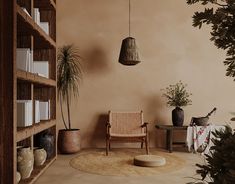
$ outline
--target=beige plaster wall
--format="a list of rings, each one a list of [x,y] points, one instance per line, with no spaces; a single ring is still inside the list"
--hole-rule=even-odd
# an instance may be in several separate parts
[[[211,117],[210,121],[218,125],[229,121],[231,117],[230,112],[234,111],[235,107],[234,99],[235,85],[231,78],[225,77],[225,68],[222,61],[225,56],[225,52],[217,49],[209,39],[209,29],[199,30],[191,26],[192,22],[191,16],[198,6],[188,6],[185,0],[132,0],[132,36],[136,38],[140,49],[141,57],[143,62],[136,66],[128,67],[119,64],[118,60],[121,42],[128,34],[128,0],[58,0],[57,4],[58,10],[57,20],[58,46],[72,43],[79,47],[80,53],[85,59],[83,66],[84,78],[80,88],[80,96],[72,105],[72,119],[74,127],[81,129],[82,139],[82,147],[104,147],[105,123],[108,110],[135,110],[142,109],[144,113],[144,120],[150,122],[150,141],[152,146],[164,146],[163,132],[156,131],[154,127],[156,123],[171,124],[171,108],[166,107],[165,102],[161,95],[161,89],[180,80],[188,84],[188,88],[193,94],[192,98],[193,104],[185,108],[185,124],[189,123],[192,116],[200,116],[205,115],[214,107],[218,108],[217,113]],[[58,127],[63,128],[59,111],[58,112]]]

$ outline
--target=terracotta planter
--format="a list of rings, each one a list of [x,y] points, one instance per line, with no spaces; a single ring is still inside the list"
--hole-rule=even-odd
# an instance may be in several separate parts
[[[176,107],[172,112],[172,121],[174,126],[182,126],[184,121],[184,113],[183,109],[179,108],[181,107]]]
[[[63,129],[61,130],[59,130],[58,139],[58,146],[60,153],[69,154],[75,153],[79,151],[80,149],[80,130],[78,129],[73,129],[69,130]]]

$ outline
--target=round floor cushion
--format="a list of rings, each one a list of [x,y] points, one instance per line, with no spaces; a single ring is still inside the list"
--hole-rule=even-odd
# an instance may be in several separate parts
[[[155,155],[139,155],[134,157],[134,165],[146,167],[153,167],[162,166],[166,164],[166,159],[163,157]]]

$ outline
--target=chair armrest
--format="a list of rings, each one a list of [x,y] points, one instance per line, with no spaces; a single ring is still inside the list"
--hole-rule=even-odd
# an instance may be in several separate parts
[[[107,128],[111,128],[111,124],[108,122],[107,121],[106,126]]]
[[[108,122],[106,124],[106,134],[108,134],[109,136],[110,132],[111,124]]]
[[[150,123],[147,122],[143,122],[145,123],[141,125],[142,129],[144,127],[148,127],[146,126]]]
[[[148,132],[147,124],[148,125],[150,123],[144,122],[145,123],[140,126],[143,128],[144,128],[146,135]]]

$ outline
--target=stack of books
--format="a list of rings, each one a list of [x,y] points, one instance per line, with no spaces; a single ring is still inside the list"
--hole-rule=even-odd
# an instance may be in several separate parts
[[[33,72],[33,51],[28,48],[17,48],[16,53],[16,61],[17,67],[18,69],[23,70],[29,72]]]
[[[32,125],[33,123],[33,104],[32,100],[17,100],[17,127],[27,127]],[[43,101],[35,100],[35,104],[34,108],[35,114],[35,123],[40,123],[41,120],[49,120],[50,118],[50,100],[46,101]]]
[[[41,22],[40,19],[40,13],[39,8],[34,8],[34,20],[45,32],[45,33],[49,35],[49,23],[47,22]]]
[[[32,100],[17,100],[17,127],[24,127],[31,126],[33,122],[33,109]]]

